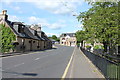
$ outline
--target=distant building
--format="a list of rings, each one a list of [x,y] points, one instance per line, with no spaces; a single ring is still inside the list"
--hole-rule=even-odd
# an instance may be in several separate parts
[[[59,42],[53,39],[49,39],[52,41],[52,44],[59,44]]]
[[[75,33],[63,33],[62,35],[61,33],[60,40],[60,44],[62,45],[71,46],[75,46],[77,42],[77,40],[75,36]]]
[[[49,39],[48,38],[46,34],[42,31],[40,26],[36,25],[25,25],[21,22],[12,22],[8,20],[7,10],[3,10],[2,13],[1,15],[0,13],[0,24],[2,24],[6,26],[4,27],[9,27],[14,34],[15,34],[16,38],[16,40],[11,42],[13,43],[11,44],[15,45],[15,52],[25,51],[40,50],[48,49],[52,48],[52,41]]]

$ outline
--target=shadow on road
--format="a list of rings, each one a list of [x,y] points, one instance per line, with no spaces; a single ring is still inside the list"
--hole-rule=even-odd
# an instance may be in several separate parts
[[[7,73],[19,75],[28,76],[37,76],[39,74],[33,73],[21,73],[9,71],[2,71],[2,73]]]

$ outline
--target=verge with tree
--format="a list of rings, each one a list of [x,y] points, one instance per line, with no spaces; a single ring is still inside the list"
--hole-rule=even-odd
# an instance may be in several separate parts
[[[80,13],[81,14],[77,17],[79,22],[82,19],[81,23],[82,22],[84,27],[82,28],[85,30],[85,34],[80,36],[86,36],[86,39],[84,40],[89,40],[93,43],[94,41],[98,42],[97,41],[101,42],[104,46],[104,52],[108,52],[109,51],[111,53],[117,53],[117,47],[120,46],[119,36],[118,38],[119,31],[118,27],[120,27],[119,20],[120,22],[119,18],[120,20],[119,15],[120,15],[119,10],[119,8],[118,10],[120,2],[96,2],[90,3],[90,2],[88,3],[92,5],[92,6],[93,7],[88,10],[88,11]]]

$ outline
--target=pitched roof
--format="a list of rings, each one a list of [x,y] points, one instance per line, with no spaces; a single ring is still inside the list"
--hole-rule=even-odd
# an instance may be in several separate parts
[[[25,28],[25,24],[24,26],[21,22],[12,22],[11,25],[12,23],[12,27],[11,28],[15,31],[13,32],[17,33],[17,36],[25,38],[32,38],[24,31],[21,33],[18,32],[18,26],[14,26],[16,25],[20,25],[24,27],[23,28]],[[24,30],[26,29],[22,29]],[[9,23],[9,25],[10,25],[10,24]]]
[[[62,32],[61,37],[70,36],[71,37],[75,37],[75,33],[63,33]]]
[[[23,23],[20,22],[12,22],[8,20],[4,20],[2,19],[2,20],[0,20],[0,23],[3,23],[9,27],[10,27],[10,29],[14,32],[15,35],[19,37],[22,37],[22,38],[28,38],[28,39],[45,40],[48,41],[49,40],[48,37],[46,35],[43,31],[39,31],[42,34],[40,35],[38,33],[37,34],[35,34],[35,30],[31,29],[28,24],[26,28],[26,25],[23,24]],[[20,33],[20,32],[18,32],[18,27],[22,27],[23,28],[23,31]],[[20,25],[20,26],[17,26]],[[38,31],[37,32],[38,32]]]

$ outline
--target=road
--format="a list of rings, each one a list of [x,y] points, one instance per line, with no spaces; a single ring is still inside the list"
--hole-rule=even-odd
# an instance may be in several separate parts
[[[2,59],[2,77],[5,78],[61,78],[64,73],[64,72],[69,61],[74,49],[74,47],[70,47],[57,45],[58,48],[50,50],[42,51],[30,54],[25,54],[16,56],[8,57]]]
[[[58,48],[49,50],[34,52],[29,54],[25,54],[13,56],[3,58],[2,61],[2,77],[5,78],[104,78],[103,76],[97,69],[80,50],[80,49],[76,47],[72,47],[56,45],[57,47]]]

